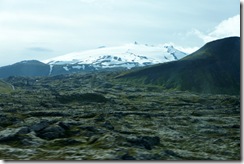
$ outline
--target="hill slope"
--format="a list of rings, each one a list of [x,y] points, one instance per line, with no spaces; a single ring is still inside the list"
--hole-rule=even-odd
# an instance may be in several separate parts
[[[13,89],[14,91],[14,87],[10,84],[7,83],[7,82],[0,80],[0,92],[1,94],[8,93],[10,93]]]
[[[130,80],[135,81],[139,83],[150,84],[155,84],[164,86],[166,88],[170,88],[182,90],[185,90],[203,93],[212,93],[235,94],[240,94],[240,37],[230,37],[210,42],[205,45],[197,51],[192,54],[187,56],[181,60],[162,64],[143,69],[123,75],[119,76],[119,78],[123,78],[130,81]]]
[[[28,61],[24,61],[16,63],[12,65],[1,67],[0,68],[0,78],[3,78],[11,76],[46,76],[49,74],[50,66],[48,65],[35,60],[32,60]]]

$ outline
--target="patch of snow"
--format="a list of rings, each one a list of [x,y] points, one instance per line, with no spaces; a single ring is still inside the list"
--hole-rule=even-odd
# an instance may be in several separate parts
[[[54,65],[50,65],[50,68],[49,75],[51,75],[53,68]]]
[[[81,66],[72,66],[73,69],[80,69],[84,67]]]
[[[69,71],[69,68],[66,66],[62,67],[67,71]]]

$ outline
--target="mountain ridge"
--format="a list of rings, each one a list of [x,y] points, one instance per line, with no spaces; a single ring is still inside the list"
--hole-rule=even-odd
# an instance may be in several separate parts
[[[75,64],[91,64],[98,68],[100,67],[105,68],[113,68],[113,65],[122,65],[129,69],[135,66],[142,66],[166,62],[179,59],[187,55],[187,54],[180,51],[176,49],[171,45],[167,44],[156,46],[151,45],[134,43],[135,44],[126,44],[121,46],[111,47],[106,47],[71,53],[53,58],[45,60],[42,62],[50,65]]]
[[[166,62],[177,60],[187,55],[187,54],[176,49],[171,45],[167,44],[156,46],[151,46],[144,44],[140,44],[137,43],[133,44],[127,44],[122,46],[112,47],[102,47],[95,49],[78,52],[75,52],[53,58],[42,61],[43,62],[32,60],[19,62],[8,66],[0,67],[0,78],[11,76],[50,76],[54,75],[74,73],[81,72],[87,72],[109,70],[122,70],[131,69],[137,67],[141,67]],[[37,70],[36,74],[34,71]],[[35,64],[37,65],[35,69]]]

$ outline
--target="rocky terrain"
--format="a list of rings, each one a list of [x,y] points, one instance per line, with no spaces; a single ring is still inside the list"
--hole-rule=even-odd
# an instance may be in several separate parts
[[[114,78],[119,74],[108,72],[106,73],[78,74],[62,75],[50,77],[10,77],[4,80],[10,85],[9,91],[2,91],[0,95],[0,159],[11,160],[240,160],[240,96],[236,95],[204,94],[193,93],[185,91],[170,90],[156,85],[137,85]]]

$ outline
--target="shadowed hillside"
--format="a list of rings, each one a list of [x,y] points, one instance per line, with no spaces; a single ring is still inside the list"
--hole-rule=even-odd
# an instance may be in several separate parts
[[[205,45],[197,51],[190,55],[178,61],[166,63],[161,64],[147,68],[142,69],[119,76],[117,78],[122,78],[126,80],[131,81],[137,82],[145,84],[153,84],[160,85],[168,89],[173,89],[186,90],[195,92],[206,93],[240,94],[240,37],[231,37],[210,42]]]
[[[35,60],[30,60],[32,61],[24,61],[16,63],[12,65],[1,67],[0,68],[0,78],[3,78],[11,76],[46,76],[49,74],[50,66],[48,65]]]

